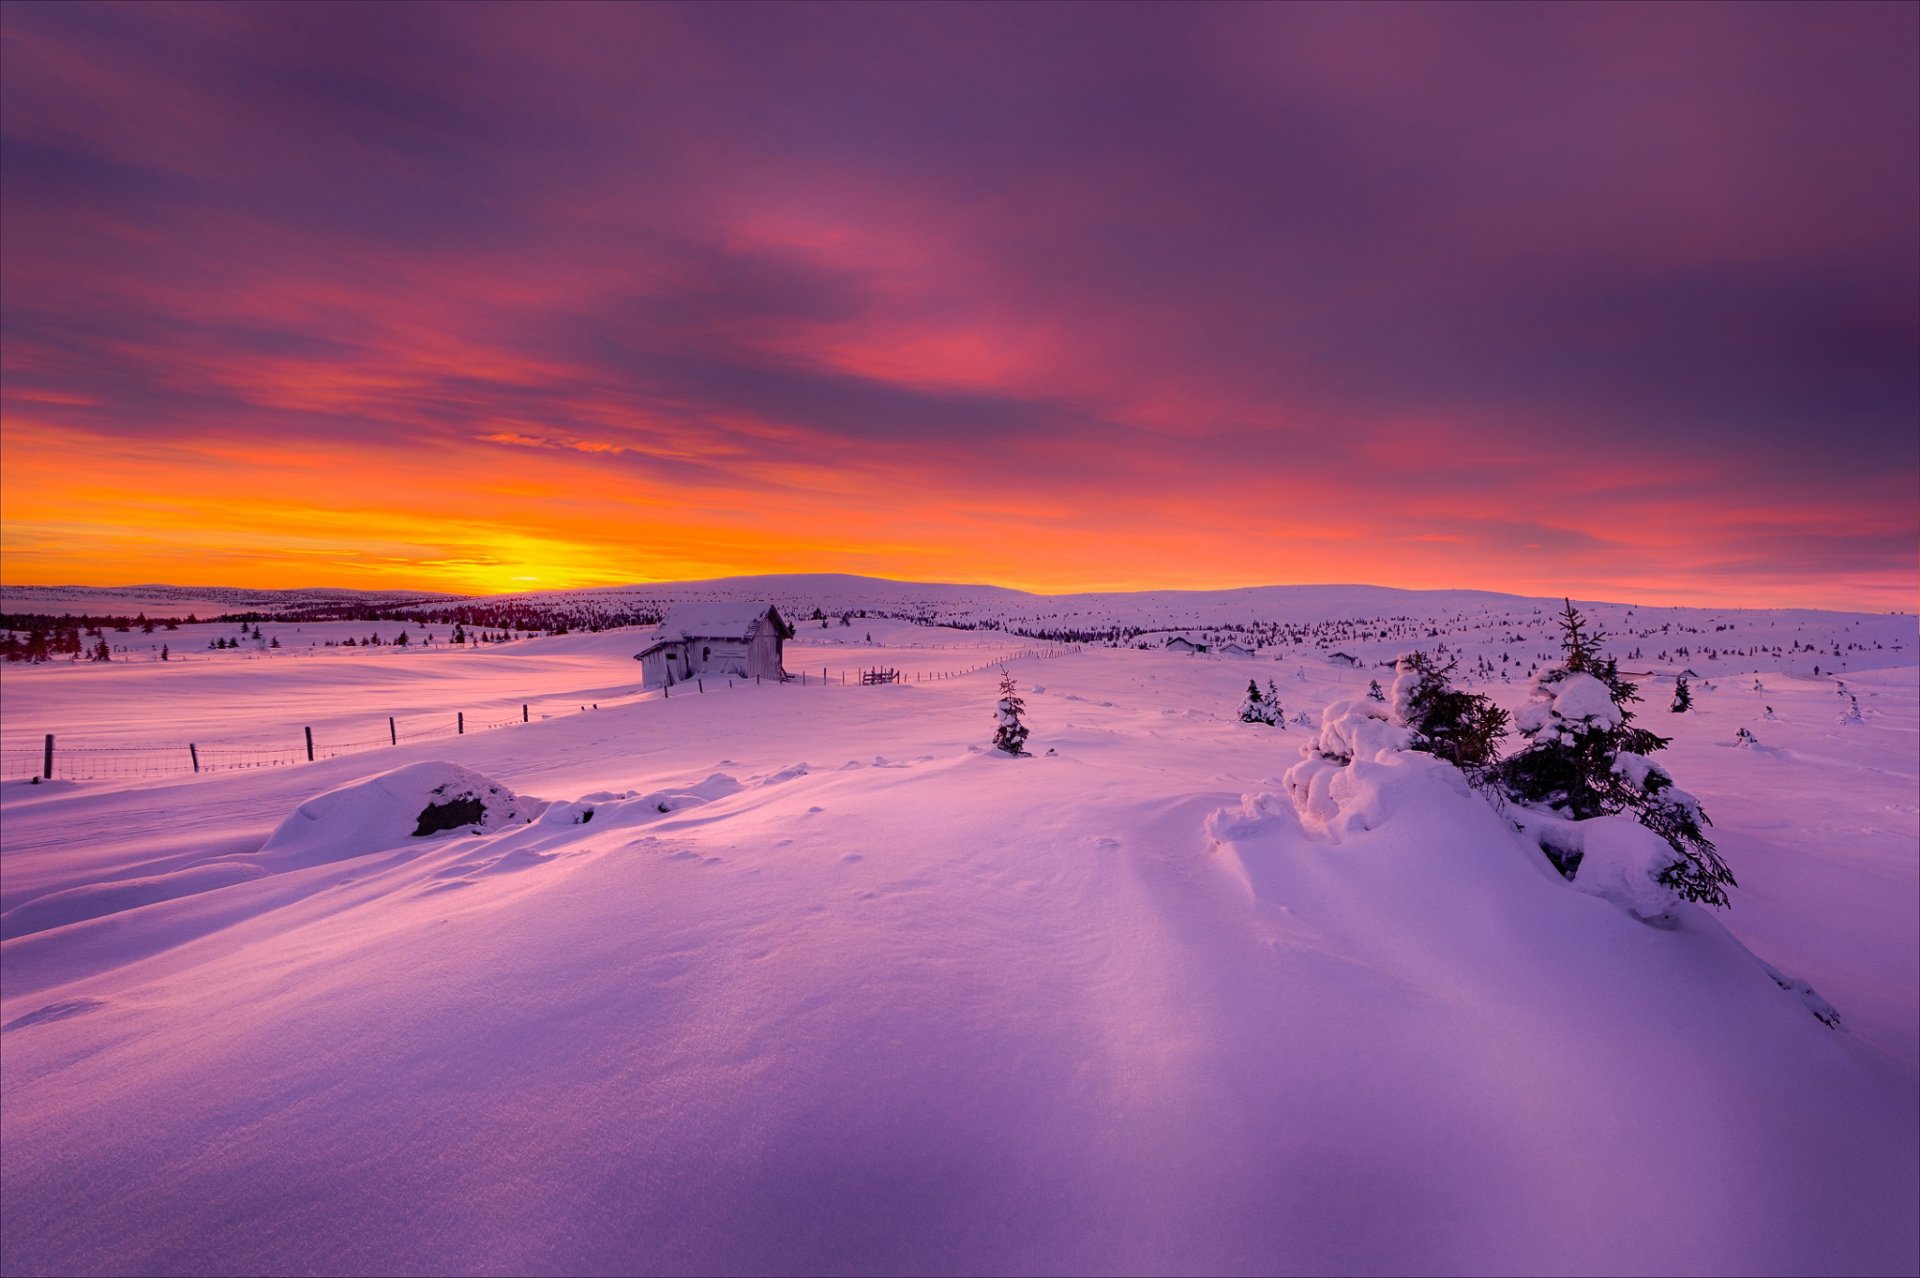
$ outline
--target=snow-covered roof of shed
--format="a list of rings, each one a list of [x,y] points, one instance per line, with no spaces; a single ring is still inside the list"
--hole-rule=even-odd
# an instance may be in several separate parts
[[[712,602],[680,605],[669,611],[652,637],[655,642],[705,638],[727,638],[752,639],[769,613],[773,614],[786,634],[792,633],[772,605],[765,603],[735,602]]]

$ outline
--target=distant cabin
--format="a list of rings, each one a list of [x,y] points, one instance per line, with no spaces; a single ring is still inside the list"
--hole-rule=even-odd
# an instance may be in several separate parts
[[[719,603],[680,606],[670,611],[636,659],[642,663],[643,688],[663,688],[700,677],[726,677],[784,679],[783,658],[784,641],[795,633],[773,606],[767,604]]]
[[[1175,636],[1168,639],[1164,645],[1167,650],[1186,653],[1201,653],[1207,651],[1207,646],[1195,643],[1181,636]]]
[[[1220,646],[1217,650],[1220,655],[1232,657],[1250,657],[1254,656],[1253,650],[1234,642],[1229,642]]]
[[[1329,662],[1345,665],[1354,668],[1360,668],[1364,663],[1358,658],[1344,652],[1335,652],[1327,658]]]

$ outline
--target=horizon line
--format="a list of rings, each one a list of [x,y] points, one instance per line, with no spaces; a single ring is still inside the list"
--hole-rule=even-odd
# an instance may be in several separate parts
[[[0,591],[52,591],[127,592],[151,589],[248,592],[268,595],[324,592],[371,597],[415,596],[440,600],[479,600],[715,584],[764,579],[833,578],[907,586],[1000,590],[1033,598],[1163,594],[1222,594],[1269,589],[1308,590],[1364,589],[1409,594],[1476,594],[1527,602],[1564,599],[1583,604],[1631,608],[1750,612],[1815,612],[1865,616],[1912,615],[1908,610],[1780,604],[1719,604],[1651,603],[1626,599],[1576,598],[1570,593],[1531,595],[1479,586],[1411,587],[1356,581],[1330,582],[1264,582],[1226,586],[1154,586],[1043,591],[985,581],[945,581],[891,577],[868,573],[804,571],[744,573],[710,577],[666,578],[595,585],[556,586],[492,592],[451,592],[411,587],[377,588],[331,585],[267,586],[149,581],[96,585],[74,582],[0,582]]]

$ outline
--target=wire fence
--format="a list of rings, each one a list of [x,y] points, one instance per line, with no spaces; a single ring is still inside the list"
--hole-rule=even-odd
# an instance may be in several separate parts
[[[316,735],[310,726],[287,729],[293,744],[277,746],[260,743],[136,745],[70,745],[53,733],[34,746],[11,745],[0,749],[0,779],[98,781],[153,779],[185,775],[244,771],[314,762],[417,742],[534,723],[534,701],[521,704],[518,714],[483,719],[460,712],[415,717],[408,723],[389,716],[385,732],[344,741]],[[782,683],[790,687],[863,687],[882,683],[909,684],[948,681],[1000,667],[1013,660],[1052,658],[1081,650],[1076,647],[1032,648],[1003,653],[992,660],[956,670],[906,672],[889,667],[890,681],[866,677],[881,668],[834,671],[831,667],[791,673]],[[760,681],[737,676],[699,675],[659,690],[626,695],[606,703],[661,700],[759,685]],[[556,713],[585,713],[600,709],[600,703],[578,703],[577,711],[542,710],[537,719],[552,719]]]

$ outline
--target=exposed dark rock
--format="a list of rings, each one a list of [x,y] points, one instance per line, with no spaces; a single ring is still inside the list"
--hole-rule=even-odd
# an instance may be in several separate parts
[[[445,800],[429,803],[420,813],[417,827],[413,833],[415,838],[443,831],[457,829],[483,822],[486,812],[485,805],[477,795],[463,794]]]

